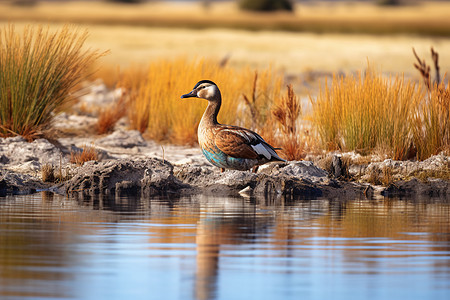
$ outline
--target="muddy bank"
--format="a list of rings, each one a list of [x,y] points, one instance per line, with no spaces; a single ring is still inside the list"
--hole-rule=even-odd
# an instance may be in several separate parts
[[[187,164],[174,166],[170,162],[155,158],[146,159],[123,159],[101,162],[89,162],[77,169],[72,178],[64,183],[51,188],[59,193],[108,194],[113,193],[117,195],[128,194],[139,194],[145,196],[176,194],[182,194],[186,195],[199,193],[221,195],[230,195],[298,198],[331,197],[343,196],[350,197],[358,197],[364,194],[367,186],[330,179],[327,173],[310,162],[295,162],[283,164],[274,164],[266,166],[258,173],[235,171],[226,171],[222,173],[216,168],[207,166],[194,166]]]
[[[195,166],[187,164],[174,166],[169,162],[154,158],[136,160],[126,159],[96,163],[91,162],[78,169],[74,177],[67,182],[58,186],[56,190],[60,193],[105,194],[113,193],[117,195],[128,194],[139,194],[145,196],[177,194],[194,194],[198,193],[220,195],[235,195],[277,198],[302,199],[322,197],[331,198],[370,198],[378,196],[393,197],[418,197],[422,196],[446,198],[450,195],[450,185],[448,181],[439,179],[430,179],[425,182],[415,178],[393,182],[387,186],[378,186],[367,183],[341,180],[334,178],[327,172],[308,161],[291,162],[287,163],[266,165],[257,174],[249,172],[235,171],[226,171],[222,174],[217,168],[206,166]]]
[[[199,193],[221,195],[261,196],[266,197],[306,198],[321,197],[334,198],[411,197],[429,196],[448,199],[450,195],[450,185],[448,180],[434,178],[432,175],[448,171],[449,157],[442,155],[434,156],[423,162],[401,162],[389,160],[347,165],[343,164],[343,156],[334,154],[322,159],[265,165],[260,167],[258,173],[235,171],[226,171],[222,173],[216,168],[208,164],[197,148],[162,145],[143,139],[139,132],[120,129],[109,135],[96,138],[61,138],[56,143],[41,139],[29,143],[20,137],[0,139],[0,195],[32,193],[41,190],[48,190],[63,194],[134,194],[146,196],[174,194],[194,194]],[[99,162],[89,161],[80,167],[69,162],[70,152],[81,151],[81,146],[90,143],[101,153]],[[45,165],[50,165],[58,172],[67,175],[64,182],[42,182],[41,168]]]

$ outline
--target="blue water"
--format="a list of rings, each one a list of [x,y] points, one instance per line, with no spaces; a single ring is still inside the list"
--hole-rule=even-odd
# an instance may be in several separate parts
[[[440,200],[357,200],[341,201],[324,199],[290,202],[240,198],[225,198],[200,196],[168,199],[112,198],[69,198],[44,193],[35,195],[0,198],[0,299],[352,299],[450,299],[450,203]]]

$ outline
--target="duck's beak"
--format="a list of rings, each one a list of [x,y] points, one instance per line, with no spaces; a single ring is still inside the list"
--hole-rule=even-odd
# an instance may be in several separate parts
[[[197,95],[196,90],[192,90],[190,93],[182,95],[181,98],[184,98],[197,97]]]

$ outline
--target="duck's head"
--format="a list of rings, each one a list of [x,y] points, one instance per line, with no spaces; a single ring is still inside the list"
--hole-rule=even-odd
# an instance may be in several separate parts
[[[209,101],[220,101],[221,97],[220,92],[216,84],[213,82],[209,80],[200,80],[195,86],[192,91],[187,94],[182,95],[181,98],[188,98],[192,97],[205,99]]]

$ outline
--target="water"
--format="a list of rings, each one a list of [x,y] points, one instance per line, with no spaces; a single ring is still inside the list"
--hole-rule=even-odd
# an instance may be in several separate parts
[[[320,199],[288,203],[240,198],[227,198],[199,196],[189,198],[171,199],[99,198],[73,199],[44,193],[35,195],[0,198],[0,299],[263,299],[450,299],[450,203],[437,200],[365,200],[343,201]]]

